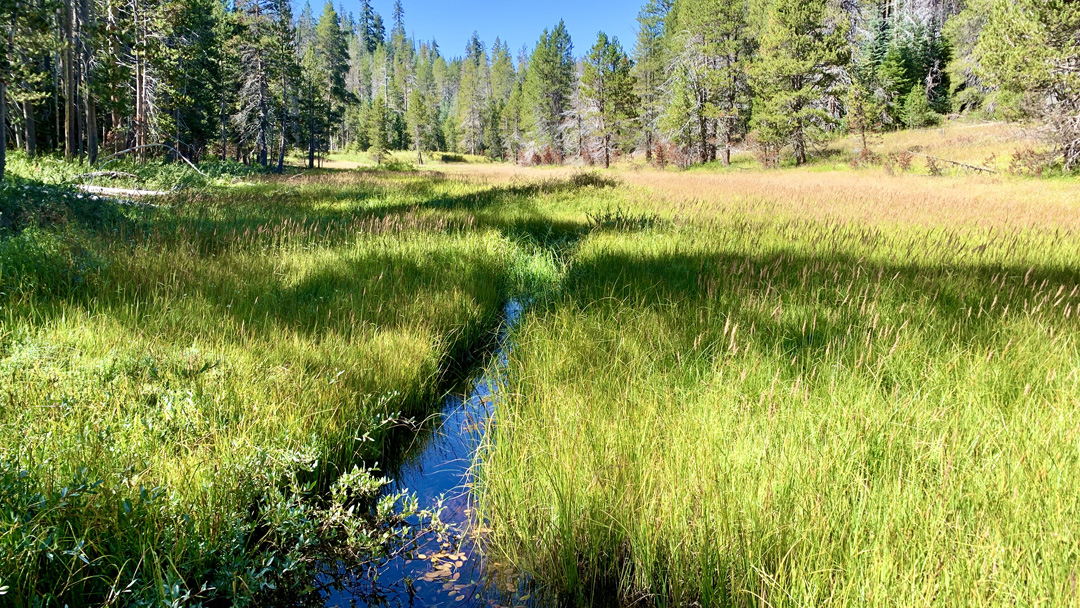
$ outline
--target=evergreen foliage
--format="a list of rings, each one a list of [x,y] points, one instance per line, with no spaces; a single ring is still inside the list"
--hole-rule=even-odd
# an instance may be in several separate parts
[[[605,168],[609,167],[613,155],[619,148],[629,120],[636,116],[636,101],[633,90],[632,63],[617,38],[610,39],[601,31],[596,42],[584,60],[580,86],[582,98],[586,101],[590,122],[589,129],[591,137],[595,139],[595,146],[590,146],[602,157]]]
[[[995,0],[990,7],[985,23],[972,50],[976,64],[976,73],[986,82],[1025,101],[1028,111],[1046,120],[1053,130],[1060,155],[1067,170],[1080,166],[1080,45],[1080,4],[1066,0]]]
[[[572,42],[564,23],[560,21],[550,32],[545,29],[531,55],[525,85],[525,95],[531,121],[531,134],[539,145],[549,147],[560,159],[565,153],[562,123],[569,106],[574,83],[574,63],[572,55]]]
[[[994,118],[1038,118],[1050,124],[1067,167],[1077,165],[1077,110],[1077,6],[1064,0],[969,0],[963,3],[880,0],[647,0],[640,11],[632,61],[610,40],[576,59],[567,26],[561,21],[515,57],[500,38],[489,47],[474,32],[460,57],[445,57],[436,41],[417,41],[408,34],[404,2],[395,1],[388,22],[365,0],[351,13],[327,0],[319,11],[306,2],[296,16],[287,0],[4,0],[0,5],[0,112],[0,174],[6,149],[17,146],[29,156],[45,151],[90,161],[122,151],[138,158],[229,158],[282,171],[289,151],[303,152],[312,168],[329,152],[370,149],[376,98],[383,99],[386,150],[438,150],[486,155],[497,160],[610,163],[613,154],[643,152],[647,160],[662,147],[686,162],[728,161],[734,147],[756,142],[768,160],[788,154],[801,165],[837,125],[868,133],[928,124],[951,112],[981,112]]]
[[[827,129],[837,122],[836,100],[840,93],[841,76],[851,56],[847,40],[847,22],[832,11],[828,0],[774,0],[760,42],[758,61],[751,66],[751,83],[756,94],[753,122],[761,141],[774,155],[782,148],[790,146],[797,165],[807,162],[809,148],[824,138]]]

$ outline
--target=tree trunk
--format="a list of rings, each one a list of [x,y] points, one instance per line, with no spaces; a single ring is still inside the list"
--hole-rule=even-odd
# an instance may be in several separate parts
[[[6,167],[6,143],[7,139],[6,124],[7,117],[6,114],[6,100],[7,60],[5,51],[2,69],[4,74],[0,74],[0,181],[4,178]]]
[[[281,137],[276,173],[280,174],[283,173],[284,162],[286,153],[287,139],[288,108],[287,103],[287,78],[283,71],[282,78],[282,104],[281,127]]]
[[[315,165],[315,137],[313,119],[309,116],[309,127],[308,132],[309,136],[308,147],[308,169],[313,169]]]
[[[53,117],[54,127],[51,134],[50,149],[57,150],[61,147],[63,139],[62,134],[60,103],[59,99],[61,86],[60,77],[60,55],[58,53],[54,55],[53,74]]]
[[[793,147],[797,166],[800,166],[806,163],[806,155],[804,133],[801,124],[797,124],[796,129],[793,135]]]
[[[138,156],[140,161],[145,161],[145,145],[146,141],[145,132],[146,109],[145,78],[145,68],[143,64],[142,50],[144,43],[142,36],[138,0],[133,1],[134,12],[133,18],[135,33],[133,56],[134,54],[135,100],[134,135],[135,145],[138,149]]]
[[[33,105],[28,101],[23,101],[23,107],[26,151],[28,158],[33,158],[36,153],[36,134]]]
[[[120,138],[120,125],[123,123],[119,111],[114,108],[111,112],[110,119],[110,129],[109,136],[112,140],[113,146],[112,152],[116,153],[123,149],[123,142]]]
[[[701,162],[708,162],[708,133],[707,120],[703,115],[699,115],[699,144],[700,148],[699,153]]]
[[[96,164],[99,152],[98,130],[95,101],[87,91],[86,96],[86,123],[88,158],[90,164]]]
[[[730,166],[731,158],[731,143],[732,121],[731,117],[725,117],[723,125],[723,141],[724,145],[721,159],[724,167]]]
[[[78,129],[76,99],[77,95],[73,62],[73,48],[74,36],[71,0],[65,0],[61,8],[64,13],[61,21],[63,29],[62,70],[63,88],[65,100],[65,124],[64,128],[65,150],[65,158],[70,159],[77,153],[78,141]]]
[[[257,64],[257,72],[259,80],[259,120],[258,133],[256,143],[257,149],[257,161],[260,166],[267,167],[268,163],[268,116],[267,103],[266,84],[265,74],[263,70],[263,64],[260,58]]]
[[[86,140],[86,149],[90,165],[96,163],[98,152],[98,130],[95,101],[91,93],[91,73],[90,68],[93,57],[93,51],[90,47],[84,30],[88,28],[92,30],[94,15],[90,0],[79,0],[80,64],[82,68],[80,78],[83,84],[83,102],[85,114],[84,125]]]
[[[180,112],[178,104],[174,110],[174,146],[175,152],[170,152],[174,157],[173,161],[179,161],[181,143],[180,138]]]
[[[7,126],[7,83],[10,72],[10,54],[14,48],[14,35],[16,24],[16,12],[12,10],[7,42],[7,46],[0,58],[0,181],[4,178],[6,170]]]
[[[86,127],[85,120],[85,105],[82,101],[79,91],[85,87],[81,86],[81,62],[77,62],[75,68],[77,68],[73,79],[75,87],[76,97],[74,106],[75,108],[75,135],[76,151],[79,162],[82,163],[85,159],[86,148],[85,143],[86,139],[85,134]]]

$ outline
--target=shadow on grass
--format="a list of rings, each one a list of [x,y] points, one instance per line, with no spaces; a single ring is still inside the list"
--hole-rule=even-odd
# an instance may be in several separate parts
[[[909,317],[933,311],[935,324],[954,329],[956,339],[974,342],[991,339],[1018,314],[1034,304],[1041,285],[1056,291],[1061,284],[1066,294],[1080,283],[1080,268],[1063,265],[945,264],[872,263],[858,257],[834,252],[821,257],[787,252],[750,256],[740,253],[629,255],[619,252],[601,252],[576,260],[565,282],[566,299],[579,309],[600,307],[613,311],[623,308],[668,309],[684,306],[729,311],[742,328],[756,327],[755,341],[766,348],[808,361],[822,354],[831,340],[854,333],[863,337],[886,313]],[[773,308],[774,315],[749,313],[750,308]],[[879,298],[886,304],[875,308],[870,302]],[[744,303],[768,301],[768,307]],[[1011,315],[1003,317],[1002,310],[1008,305]],[[994,301],[995,313],[981,310],[989,308]],[[901,323],[898,317],[887,322]],[[567,305],[566,300],[551,305]]]

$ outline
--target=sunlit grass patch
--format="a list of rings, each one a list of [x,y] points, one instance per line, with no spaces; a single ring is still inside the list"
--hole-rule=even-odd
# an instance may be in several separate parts
[[[0,474],[0,582],[17,602],[56,601],[96,604],[121,591],[141,601],[258,596],[285,579],[311,577],[310,551],[336,533],[320,515],[325,490],[354,465],[373,465],[384,457],[389,429],[407,417],[426,417],[457,358],[490,338],[503,302],[524,279],[511,271],[513,261],[528,254],[494,227],[471,229],[472,218],[424,208],[433,197],[456,197],[479,189],[454,182],[436,182],[411,190],[377,175],[340,181],[279,178],[177,194],[132,222],[102,226],[73,222],[61,231],[47,222],[0,241],[0,363]]]
[[[481,505],[507,558],[582,600],[607,593],[669,605],[861,605],[893,602],[944,605],[1069,604],[1077,599],[1071,585],[1080,544],[1075,528],[1080,489],[1072,480],[1080,469],[1080,351],[1077,347],[1080,276],[1076,233],[1052,227],[1000,233],[1000,228],[895,226],[876,228],[841,222],[736,215],[649,231],[592,233],[577,249],[560,298],[531,312],[517,331],[503,400],[481,469]]]

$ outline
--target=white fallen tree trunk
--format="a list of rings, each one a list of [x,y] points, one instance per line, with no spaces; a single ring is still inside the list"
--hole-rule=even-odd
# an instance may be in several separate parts
[[[108,187],[88,185],[76,185],[79,190],[87,193],[111,197],[125,196],[130,197],[151,197],[164,196],[172,193],[165,191],[130,189]]]

